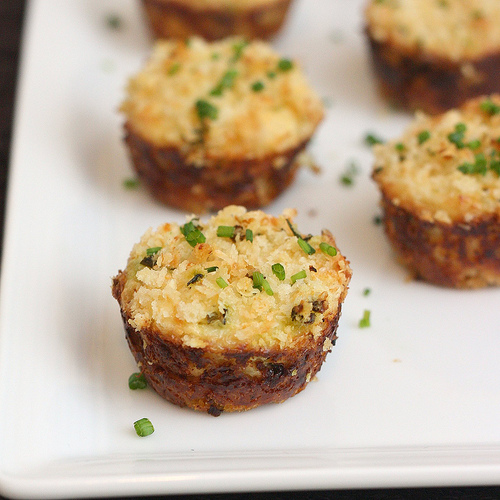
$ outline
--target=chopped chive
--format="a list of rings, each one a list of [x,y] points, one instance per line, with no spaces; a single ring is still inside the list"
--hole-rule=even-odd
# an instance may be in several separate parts
[[[376,225],[381,225],[383,223],[383,219],[382,216],[378,215],[375,215],[373,218],[373,223]]]
[[[331,245],[325,242],[321,242],[320,245],[320,249],[326,254],[330,256],[334,256],[337,255],[337,249]]]
[[[233,55],[231,59],[230,60],[231,64],[236,62],[241,58],[244,48],[248,45],[248,41],[244,40],[233,45]]]
[[[371,289],[369,288],[365,288],[363,291],[363,295],[366,296],[370,295],[371,293]]]
[[[152,423],[151,422],[148,418],[143,418],[134,422],[134,427],[136,432],[138,436],[143,437],[150,435],[154,432],[154,428]]]
[[[467,145],[470,149],[478,149],[481,145],[481,141],[477,139],[475,140],[470,141]]]
[[[363,316],[360,320],[359,323],[359,327],[362,328],[369,327],[371,326],[370,319],[370,310],[364,310]]]
[[[255,271],[252,276],[253,282],[253,287],[262,291],[263,289],[268,295],[272,296],[273,292],[269,284],[261,272]]]
[[[226,72],[223,76],[220,81],[216,86],[209,94],[213,96],[218,96],[222,95],[223,91],[226,89],[233,87],[235,79],[239,72],[233,69]]]
[[[278,69],[281,71],[285,72],[291,70],[293,67],[293,62],[289,59],[283,58],[278,61]]]
[[[381,138],[372,133],[367,133],[364,138],[364,141],[366,145],[372,146],[376,144],[383,144],[384,142]]]
[[[220,277],[219,276],[216,280],[217,285],[221,288],[223,289],[227,287],[228,285],[224,278]]]
[[[201,99],[195,102],[195,106],[198,117],[202,120],[206,118],[213,120],[217,119],[218,115],[218,109],[207,101]]]
[[[459,123],[455,125],[455,131],[449,134],[448,136],[448,140],[452,143],[458,148],[461,149],[465,147],[465,145],[463,141],[465,132],[467,128],[465,124],[463,123]]]
[[[216,271],[218,268],[218,266],[212,266],[206,269],[207,273],[211,273]]]
[[[465,174],[477,174],[486,175],[488,166],[486,156],[482,153],[478,153],[480,154],[475,155],[475,163],[466,162],[457,167],[458,170]]]
[[[234,236],[235,228],[234,226],[229,226],[219,225],[217,229],[217,236],[220,237],[224,237],[231,238]]]
[[[398,143],[395,145],[395,149],[399,152],[403,152],[406,148],[404,144],[402,143]]]
[[[302,238],[301,234],[296,230],[292,224],[289,219],[286,219],[286,221],[289,227],[293,234],[294,235],[298,238]]]
[[[203,274],[199,273],[197,273],[187,282],[187,286],[189,286],[197,282],[203,278]]]
[[[161,246],[156,246],[158,247],[153,247],[149,248],[146,250],[146,254],[149,256],[151,256],[159,252],[162,248]]]
[[[176,74],[181,68],[181,64],[179,62],[176,62],[169,68],[168,72],[168,76],[172,76]]]
[[[285,270],[282,264],[280,263],[276,263],[272,265],[272,271],[275,276],[281,281],[285,279]]]
[[[145,389],[147,386],[147,381],[143,373],[139,372],[135,373],[134,373],[129,377],[128,382],[129,388],[132,390]]]
[[[270,79],[274,79],[277,75],[275,71],[268,71],[267,73],[267,77]]]
[[[195,226],[192,221],[191,221],[180,227],[180,229],[186,240],[193,248],[199,243],[203,243],[207,240],[198,227]]]
[[[343,185],[348,186],[350,186],[354,184],[354,180],[355,176],[359,173],[359,167],[356,161],[351,161],[347,166],[344,172],[340,177],[340,181]]]
[[[251,86],[252,91],[257,92],[259,92],[263,90],[264,88],[264,83],[261,81],[255,81]]]
[[[308,242],[301,238],[298,238],[297,241],[299,245],[306,254],[310,255],[314,254],[316,250],[311,246]]]
[[[490,115],[495,115],[500,113],[500,106],[496,104],[489,98],[488,98],[480,104],[480,109]]]
[[[301,270],[290,277],[291,283],[294,284],[297,280],[306,278],[307,276],[307,275],[305,270]]]
[[[253,242],[253,231],[250,229],[246,229],[245,236],[246,240]]]
[[[123,185],[125,188],[130,190],[138,188],[140,186],[140,182],[139,179],[133,178],[128,178],[123,180]]]
[[[419,145],[420,145],[426,142],[426,141],[430,139],[431,135],[429,131],[428,130],[424,130],[419,133],[417,137],[418,137],[418,141]]]

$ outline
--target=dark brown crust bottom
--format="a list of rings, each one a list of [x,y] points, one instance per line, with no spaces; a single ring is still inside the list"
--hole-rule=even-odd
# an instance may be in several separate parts
[[[204,10],[192,9],[174,0],[142,0],[144,9],[154,36],[160,38],[177,38],[184,39],[193,36],[200,36],[208,40],[215,40],[235,35],[250,39],[256,38],[265,39],[269,38],[279,30],[283,23],[289,7],[291,0],[280,0],[271,4],[243,10],[202,9]]]
[[[437,114],[459,106],[472,97],[500,92],[500,52],[486,55],[475,60],[455,62],[420,52],[405,53],[389,43],[383,43],[375,41],[368,32],[368,36],[374,72],[379,84],[379,89],[383,97],[396,106],[411,110],[421,110],[430,114]],[[473,73],[463,69],[468,67],[473,68]]]
[[[195,348],[183,346],[174,334],[168,340],[152,328],[138,332],[128,322],[128,318],[120,303],[121,294],[126,277],[121,271],[113,282],[113,295],[120,304],[127,340],[136,361],[149,384],[160,396],[177,405],[217,416],[224,412],[244,411],[269,403],[280,403],[302,391],[320,369],[329,351],[322,349],[327,338],[335,345],[337,327],[341,312],[341,303],[335,317],[324,320],[324,331],[316,340],[312,335],[303,335],[294,346],[286,349],[263,350],[237,349],[218,352],[209,349]]]
[[[215,166],[201,167],[186,163],[176,147],[158,147],[145,140],[126,125],[125,141],[129,149],[133,165],[140,179],[158,201],[169,206],[196,213],[219,210],[231,204],[244,206],[248,209],[256,209],[267,205],[287,188],[293,181],[299,166],[296,160],[297,155],[304,150],[309,141],[305,141],[296,147],[281,154],[260,159],[219,161]],[[279,168],[272,165],[278,158],[283,160]]]
[[[494,215],[472,224],[459,224],[449,225],[441,223],[424,221],[402,208],[394,205],[388,199],[382,199],[385,228],[388,238],[400,259],[417,277],[434,284],[449,287],[468,289],[496,285],[500,285],[500,218]]]

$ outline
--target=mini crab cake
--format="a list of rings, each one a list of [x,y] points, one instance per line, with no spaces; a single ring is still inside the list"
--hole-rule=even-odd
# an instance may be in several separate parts
[[[500,91],[500,1],[493,0],[370,0],[366,9],[366,30],[370,45],[374,69],[382,94],[395,104],[406,108],[422,110],[430,114],[436,114],[461,105],[470,98]]]
[[[420,115],[401,138],[374,147],[375,161],[373,177],[381,191],[386,233],[400,259],[419,277],[436,284],[460,288],[474,288],[500,284],[500,95],[472,99],[459,109],[455,109],[434,117]]]
[[[311,88],[296,62],[281,57],[266,43],[261,41],[247,42],[235,38],[209,43],[195,37],[187,41],[158,41],[149,62],[130,82],[126,99],[121,108],[126,117],[126,139],[136,171],[155,197],[163,203],[192,212],[216,211],[230,204],[244,205],[248,208],[259,208],[269,203],[293,181],[300,162],[300,156],[324,116],[322,101]]]
[[[161,38],[175,38],[184,39],[193,36],[199,36],[209,40],[214,40],[237,35],[249,39],[258,38],[265,39],[275,34],[283,24],[292,0],[146,0],[142,0],[144,10],[154,36]]]
[[[242,206],[228,206],[204,224],[198,218],[188,218],[185,225],[165,224],[156,231],[149,230],[134,247],[125,270],[119,272],[113,281],[112,291],[120,306],[130,349],[149,383],[161,396],[178,405],[217,415],[224,411],[243,411],[268,403],[279,403],[301,391],[317,373],[336,339],[336,330],[351,274],[348,261],[341,255],[331,234],[326,230],[319,236],[301,235],[293,224],[294,210],[287,210],[277,218],[259,211],[248,211]]]

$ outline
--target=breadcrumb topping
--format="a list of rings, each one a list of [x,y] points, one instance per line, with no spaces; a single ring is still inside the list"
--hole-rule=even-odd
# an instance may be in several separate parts
[[[132,250],[125,273],[127,278],[120,300],[130,316],[130,322],[137,330],[153,327],[169,338],[179,336],[185,346],[218,349],[238,348],[242,346],[264,348],[291,346],[302,334],[320,336],[324,328],[324,320],[334,318],[346,294],[351,275],[348,261],[336,250],[335,241],[327,230],[316,236],[301,235],[293,223],[295,210],[287,210],[277,218],[260,211],[249,211],[239,206],[228,206],[204,223],[194,217],[188,217],[185,225],[165,224],[154,231],[150,228]],[[298,240],[305,241],[312,249],[305,250]]]
[[[283,152],[309,139],[322,119],[324,112],[322,101],[309,84],[298,63],[282,57],[263,41],[246,42],[238,37],[215,42],[207,42],[198,37],[184,41],[164,40],[156,42],[151,56],[143,69],[129,81],[126,98],[121,108],[133,130],[158,147],[173,147],[181,151],[188,162],[202,165],[207,162],[215,162],[219,159],[253,159]]]
[[[370,33],[378,42],[386,42],[415,51],[422,51],[456,61],[497,53],[500,49],[500,31],[498,27],[500,20],[500,2],[493,0],[371,0],[366,10],[366,16]]]
[[[500,96],[495,95],[488,97],[481,97],[470,101],[460,109],[454,109],[433,118],[418,113],[415,120],[400,138],[374,146],[375,163],[373,177],[386,197],[394,204],[409,210],[424,220],[441,222],[446,224],[467,223],[491,214],[500,215]]]

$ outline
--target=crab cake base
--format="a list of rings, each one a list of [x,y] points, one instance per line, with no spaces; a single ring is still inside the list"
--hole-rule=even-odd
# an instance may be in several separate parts
[[[389,240],[403,264],[407,266],[416,277],[437,285],[465,289],[471,289],[489,286],[500,285],[500,218],[496,215],[486,216],[481,220],[467,224],[463,223],[449,224],[425,221],[403,208],[397,206],[384,197],[382,201],[385,229]]]
[[[168,337],[151,328],[138,331],[130,323],[126,313],[121,309],[128,345],[137,363],[149,384],[161,397],[177,405],[218,416],[223,412],[234,412],[245,411],[269,403],[280,403],[302,391],[320,369],[331,347],[335,345],[336,332],[341,312],[340,303],[336,315],[329,318],[324,318],[324,327],[321,334],[315,337],[311,334],[301,335],[290,347],[263,350],[247,348],[243,345],[238,349],[226,349],[196,348],[183,345],[178,332]],[[113,296],[119,300],[126,275],[120,272],[113,282]]]
[[[395,106],[411,110],[421,110],[430,114],[437,114],[461,105],[467,100],[473,97],[495,93],[500,91],[500,81],[498,77],[500,70],[500,53],[491,53],[475,60],[468,60],[455,62],[441,57],[426,53],[403,51],[389,42],[379,42],[373,39],[368,32],[369,45],[371,50],[373,71],[378,82],[381,95]]]
[[[210,41],[236,35],[242,36],[248,39],[258,38],[263,39],[269,38],[281,28],[288,10],[291,0],[283,0],[271,1],[266,4],[244,9],[203,8],[199,9],[190,7],[174,0],[141,0],[144,10],[154,36],[160,38],[175,38],[184,39],[193,36],[200,36]]]
[[[133,131],[130,126],[126,126],[125,141],[128,147],[133,165],[140,179],[156,199],[166,205],[195,213],[201,213],[219,210],[228,205],[241,205],[251,209],[259,208],[268,205],[292,183],[299,167],[297,157],[306,147],[309,140],[304,141],[296,147],[281,153],[258,159],[236,159],[211,161],[211,165],[202,166],[186,163],[178,148],[156,146]]]

